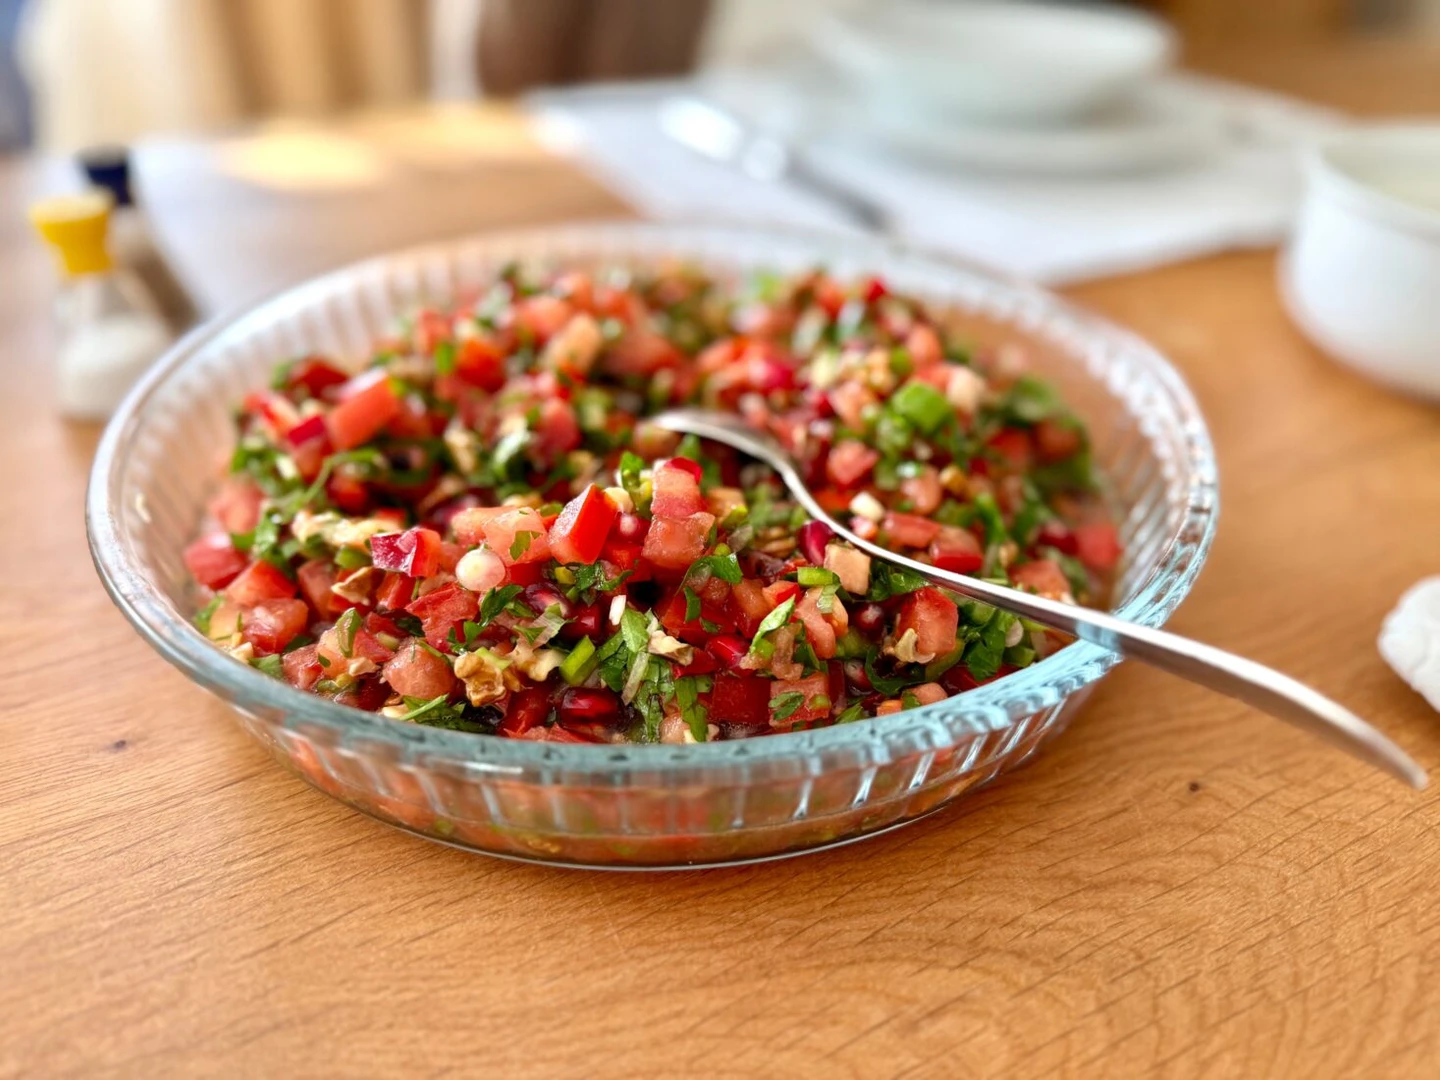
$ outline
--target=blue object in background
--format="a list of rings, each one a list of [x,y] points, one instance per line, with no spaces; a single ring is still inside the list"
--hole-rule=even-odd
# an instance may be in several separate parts
[[[31,136],[28,93],[18,65],[17,53],[20,16],[25,0],[0,0],[0,151],[18,149],[29,144]]]

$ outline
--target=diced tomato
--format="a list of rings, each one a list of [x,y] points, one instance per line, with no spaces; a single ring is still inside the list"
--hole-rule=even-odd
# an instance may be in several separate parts
[[[253,562],[232,581],[225,591],[230,598],[243,606],[248,607],[270,600],[290,598],[296,596],[297,586],[283,572],[266,560],[262,559]]]
[[[393,658],[394,652],[378,639],[376,635],[370,631],[362,628],[356,631],[352,648],[353,656],[367,659],[378,665],[383,665]]]
[[[1010,568],[1010,579],[1018,586],[1029,588],[1040,595],[1055,599],[1059,599],[1070,594],[1071,586],[1061,567],[1054,560],[1043,559],[1032,561]]]
[[[235,548],[229,535],[225,533],[213,533],[201,537],[186,547],[183,557],[186,567],[199,583],[209,588],[218,590],[233,581],[246,567],[248,559],[246,555]]]
[[[549,691],[542,688],[533,688],[518,692],[510,698],[505,716],[498,729],[501,734],[512,737],[519,737],[544,723],[551,710]]]
[[[208,509],[226,532],[234,534],[248,533],[257,526],[264,494],[253,481],[243,477],[230,477],[225,480],[217,494],[209,501]]]
[[[541,405],[539,417],[534,426],[536,443],[551,459],[581,446],[582,434],[573,406],[569,402],[550,397]]]
[[[619,514],[619,509],[607,494],[595,484],[591,484],[582,492],[566,504],[549,532],[550,555],[562,564],[592,564],[599,558]]]
[[[370,494],[368,486],[361,480],[349,472],[342,469],[336,471],[328,478],[326,486],[327,497],[340,509],[347,513],[359,515],[367,511],[370,504]]]
[[[505,359],[503,351],[493,341],[480,337],[470,337],[459,343],[455,360],[455,374],[463,382],[492,393],[502,388],[506,379]]]
[[[900,486],[901,495],[910,501],[912,511],[921,516],[931,515],[939,508],[944,498],[945,491],[938,478],[938,471],[932,466],[923,466],[916,475],[902,479]]]
[[[873,304],[889,294],[889,290],[882,278],[871,276],[862,281],[860,285],[860,295],[865,304]]]
[[[485,541],[492,551],[499,555],[507,566],[519,563],[532,563],[546,561],[551,555],[543,518],[531,507],[513,507],[483,523],[482,529]]]
[[[433,355],[438,345],[451,340],[453,336],[453,322],[450,316],[431,309],[423,309],[414,316],[412,335],[416,349],[421,355],[428,356]]]
[[[398,415],[402,407],[401,399],[396,395],[386,370],[377,368],[353,377],[336,391],[339,402],[327,416],[326,422],[331,442],[337,450],[349,450],[361,445],[369,440]]]
[[[319,398],[325,390],[344,383],[349,377],[345,372],[317,356],[308,356],[293,363],[285,374],[286,387],[292,389],[303,387],[311,397]]]
[[[290,651],[282,657],[282,673],[286,681],[301,690],[310,690],[321,677],[323,670],[317,659],[318,645],[310,644]]]
[[[684,457],[671,457],[657,464],[656,470],[679,470],[689,475],[698,485],[703,477],[703,469],[699,463]]]
[[[262,602],[247,610],[242,617],[242,632],[246,640],[252,644],[257,654],[267,655],[279,652],[296,637],[303,633],[310,621],[310,610],[305,601],[297,599],[275,599]]]
[[[653,492],[650,512],[654,518],[683,519],[706,510],[706,504],[701,493],[698,477],[682,467],[656,468],[653,474]]]
[[[709,714],[716,722],[753,726],[769,725],[770,717],[769,703],[771,681],[758,675],[722,672],[714,676],[710,700]]]
[[[432,577],[439,569],[442,541],[438,532],[422,527],[415,527],[402,532],[379,534],[372,537],[370,543],[373,565],[380,570],[396,572],[414,578]]]
[[[425,647],[416,639],[410,638],[403,642],[395,654],[383,667],[382,676],[394,691],[403,696],[428,700],[448,694],[454,689],[455,679],[448,662]]]
[[[772,681],[770,687],[770,704],[787,694],[800,693],[803,701],[795,711],[783,719],[770,718],[772,726],[782,729],[788,729],[799,723],[829,717],[831,709],[828,672],[821,673],[798,679],[777,679]]]
[[[336,598],[331,590],[337,579],[336,565],[327,559],[313,559],[305,562],[297,569],[297,580],[300,593],[310,605],[316,617],[321,620],[327,620],[337,614]]]
[[[984,552],[980,541],[968,530],[952,526],[942,526],[929,548],[930,560],[936,567],[958,573],[973,573],[982,568],[984,561]]]
[[[896,627],[897,636],[901,636],[913,629],[916,635],[915,653],[935,657],[946,654],[955,648],[959,614],[956,604],[937,588],[926,587],[908,595],[902,604]]]
[[[925,324],[920,324],[913,327],[906,336],[905,347],[912,361],[917,369],[922,369],[939,364],[943,357],[943,351],[940,339],[934,328]]]
[[[651,524],[642,551],[643,558],[658,567],[675,570],[686,569],[705,553],[709,531],[716,521],[710,513],[699,512],[680,519],[657,517]],[[678,475],[672,470],[671,475]]]
[[[927,547],[939,534],[941,526],[933,521],[916,515],[891,511],[887,513],[881,525],[882,530],[888,534],[894,543],[915,548]]]
[[[1057,462],[1071,457],[1081,449],[1083,444],[1083,436],[1078,426],[1053,420],[1045,420],[1036,425],[1033,430],[1035,451],[1042,462]]]
[[[1031,464],[1033,454],[1030,436],[1026,431],[1016,428],[1006,428],[991,437],[987,444],[988,448],[1001,458],[1013,471],[1019,472],[1027,470]]]
[[[1103,574],[1113,569],[1120,558],[1122,547],[1115,525],[1109,522],[1098,522],[1077,526],[1073,531],[1076,553],[1081,562],[1090,569]]]
[[[478,603],[474,594],[454,583],[449,583],[412,601],[406,606],[406,610],[421,620],[426,639],[433,647],[444,650],[452,630],[459,630],[463,621],[473,620],[478,613]]]
[[[457,512],[451,519],[451,527],[457,542],[467,547],[472,547],[485,542],[484,526],[487,522],[511,511],[513,507],[470,507]]]
[[[554,296],[540,294],[522,298],[516,302],[513,309],[515,325],[528,331],[534,338],[537,344],[543,344],[573,317],[576,308],[568,301]]]
[[[773,607],[760,582],[752,579],[745,579],[732,586],[728,606],[740,632],[748,638],[753,636],[759,624]],[[748,650],[748,640],[743,647]]]
[[[662,369],[674,366],[680,357],[678,350],[667,338],[644,325],[636,324],[627,328],[616,341],[612,343],[602,356],[600,363],[604,370],[618,376],[649,376]]]
[[[818,606],[818,600],[823,590],[811,587],[799,600],[795,608],[796,617],[805,625],[807,638],[819,660],[827,660],[835,655],[837,638],[835,627]],[[838,608],[843,613],[843,606],[838,598],[832,596],[832,611]]]
[[[848,488],[857,484],[867,476],[879,459],[879,454],[858,440],[848,439],[839,442],[831,450],[826,461],[826,471],[830,481],[842,488]]]
[[[796,582],[781,580],[766,586],[763,591],[770,610],[780,606],[787,601],[799,595],[800,587]]]

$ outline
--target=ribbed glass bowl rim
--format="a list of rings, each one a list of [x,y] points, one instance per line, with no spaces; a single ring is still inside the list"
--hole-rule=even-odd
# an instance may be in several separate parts
[[[398,722],[298,690],[220,652],[150,583],[115,514],[132,446],[145,422],[146,406],[185,363],[223,333],[275,311],[294,311],[350,278],[358,280],[397,261],[417,262],[472,243],[511,243],[520,259],[530,247],[570,236],[600,241],[608,235],[673,242],[682,253],[685,241],[729,236],[738,241],[813,242],[816,265],[841,259],[860,265],[898,259],[983,283],[1067,325],[1071,341],[1104,342],[1149,376],[1183,425],[1190,477],[1181,521],[1154,570],[1115,614],[1143,625],[1160,626],[1189,592],[1208,555],[1216,526],[1218,491],[1213,447],[1200,410],[1184,380],[1156,349],[1139,337],[1041,288],[957,258],[917,250],[897,241],[800,229],[697,222],[688,224],[601,220],[477,233],[373,256],[277,291],[235,313],[220,315],[190,332],[163,355],[124,399],[105,430],[93,462],[86,498],[86,522],[92,558],[108,594],[144,639],[188,677],[249,713],[279,715],[289,725],[319,725],[354,743],[385,743],[413,758],[447,760],[485,771],[522,774],[534,769],[605,773],[613,780],[632,772],[651,781],[666,773],[712,774],[718,768],[792,763],[906,747],[947,748],[972,735],[997,732],[1097,680],[1119,661],[1115,653],[1078,641],[1027,669],[938,703],[859,722],[755,739],[674,745],[560,744],[482,736]]]

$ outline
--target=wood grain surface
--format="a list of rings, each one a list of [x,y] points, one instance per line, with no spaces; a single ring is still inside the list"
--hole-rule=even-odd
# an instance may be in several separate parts
[[[516,866],[433,846],[350,812],[274,766],[225,711],[141,644],[101,592],[86,554],[80,504],[97,432],[56,420],[50,391],[49,264],[28,237],[20,210],[45,173],[24,161],[0,168],[0,831],[0,1076],[513,1076],[1434,1076],[1440,1035],[1440,791],[1417,795],[1245,708],[1132,664],[1114,673],[1067,734],[1030,766],[927,821],[863,844],[779,864],[697,873],[617,875]],[[1372,647],[1381,618],[1404,587],[1440,569],[1440,412],[1384,393],[1325,360],[1282,317],[1270,253],[1231,254],[1074,289],[1074,296],[1152,338],[1186,374],[1209,418],[1220,458],[1223,508],[1218,540],[1199,586],[1172,626],[1294,672],[1373,718],[1430,769],[1440,768],[1440,719],[1385,668]],[[1310,63],[1289,56],[1268,70],[1271,83],[1325,88],[1332,103],[1412,111],[1440,106],[1432,56],[1408,50],[1381,64],[1355,46]],[[563,166],[526,153],[487,165],[481,220],[514,221],[613,211],[613,200]],[[1372,74],[1347,88],[1344,63]],[[1399,61],[1428,65],[1429,84]]]

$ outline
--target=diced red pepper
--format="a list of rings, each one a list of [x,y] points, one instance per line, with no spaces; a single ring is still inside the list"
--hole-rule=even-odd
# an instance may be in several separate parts
[[[215,533],[203,536],[187,546],[183,554],[183,559],[188,570],[200,584],[212,589],[220,589],[232,582],[247,566],[248,557],[234,547],[229,535],[225,533]]]
[[[293,389],[303,387],[311,397],[319,398],[326,389],[345,383],[349,377],[345,372],[321,358],[314,356],[308,356],[293,363],[286,373],[286,387]]]
[[[282,571],[266,560],[261,559],[253,562],[233,580],[225,590],[226,595],[242,606],[249,607],[266,601],[294,597],[298,587]]]
[[[619,514],[619,509],[606,493],[596,485],[592,483],[581,493],[565,505],[549,532],[550,555],[562,564],[592,564],[599,558]]]
[[[403,574],[413,578],[432,577],[439,569],[442,541],[438,532],[419,526],[401,532],[380,534],[371,537],[370,544],[373,565],[379,569]]]
[[[386,370],[377,368],[355,376],[337,390],[338,403],[327,416],[326,422],[331,441],[335,448],[342,451],[352,449],[370,440],[398,415],[402,407],[401,399],[396,395]]]
[[[284,436],[287,443],[292,447],[299,447],[313,440],[328,440],[325,418],[321,415],[317,414],[302,419],[287,431]]]

